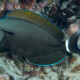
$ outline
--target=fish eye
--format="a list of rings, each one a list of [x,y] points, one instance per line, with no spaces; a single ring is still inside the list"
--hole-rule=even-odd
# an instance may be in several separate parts
[[[80,35],[77,40],[77,46],[79,50],[80,48]]]

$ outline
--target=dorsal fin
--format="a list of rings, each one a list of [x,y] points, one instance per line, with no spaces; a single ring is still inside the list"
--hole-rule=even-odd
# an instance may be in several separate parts
[[[64,37],[64,35],[62,31],[54,24],[40,15],[35,13],[31,11],[25,10],[15,10],[13,11],[12,11],[5,16],[8,18],[13,18],[25,20],[33,23],[40,26],[45,29],[47,30],[54,36],[59,40],[62,40]]]

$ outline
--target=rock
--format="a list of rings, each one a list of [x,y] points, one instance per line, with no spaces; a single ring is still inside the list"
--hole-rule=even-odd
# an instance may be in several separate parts
[[[36,77],[32,77],[28,79],[26,80],[42,80],[40,78]]]
[[[4,74],[5,75],[0,75],[0,80],[10,80],[8,75]]]
[[[71,70],[71,72],[75,72],[80,71],[80,65],[78,65],[74,67],[75,68]]]
[[[5,72],[5,71],[1,66],[0,68],[0,74],[4,74]]]

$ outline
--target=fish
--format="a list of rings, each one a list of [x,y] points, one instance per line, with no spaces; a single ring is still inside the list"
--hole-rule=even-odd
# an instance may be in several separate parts
[[[80,55],[80,30],[79,30],[77,31],[67,40],[66,41],[68,45],[67,44],[68,49],[67,47],[68,50],[66,50],[70,53],[73,53],[71,52],[76,53]]]
[[[5,51],[9,53],[9,54],[13,54],[24,58],[27,58],[30,62],[32,64],[40,66],[48,66],[57,64],[64,60],[67,55],[67,50],[65,46],[65,41],[63,41],[64,37],[64,34],[61,29],[48,19],[39,14],[32,11],[27,10],[23,9],[18,9],[20,10],[14,10],[9,12],[4,16],[6,17],[1,18],[0,21],[0,52],[5,52]]]

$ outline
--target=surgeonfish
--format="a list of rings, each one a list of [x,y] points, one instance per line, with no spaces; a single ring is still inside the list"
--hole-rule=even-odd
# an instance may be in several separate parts
[[[10,12],[6,14],[4,18],[0,19],[0,52],[5,52],[5,51],[9,53],[10,54],[12,54],[26,58],[33,64],[40,66],[54,65],[55,64],[59,63],[66,57],[67,51],[65,46],[65,42],[63,41],[64,35],[60,28],[58,27],[50,21],[42,16],[38,14],[28,10],[23,10],[23,9],[21,10],[15,10]]]
[[[66,50],[70,53],[75,53],[80,54],[80,30],[76,31],[68,40],[66,40],[67,45],[66,46]]]

